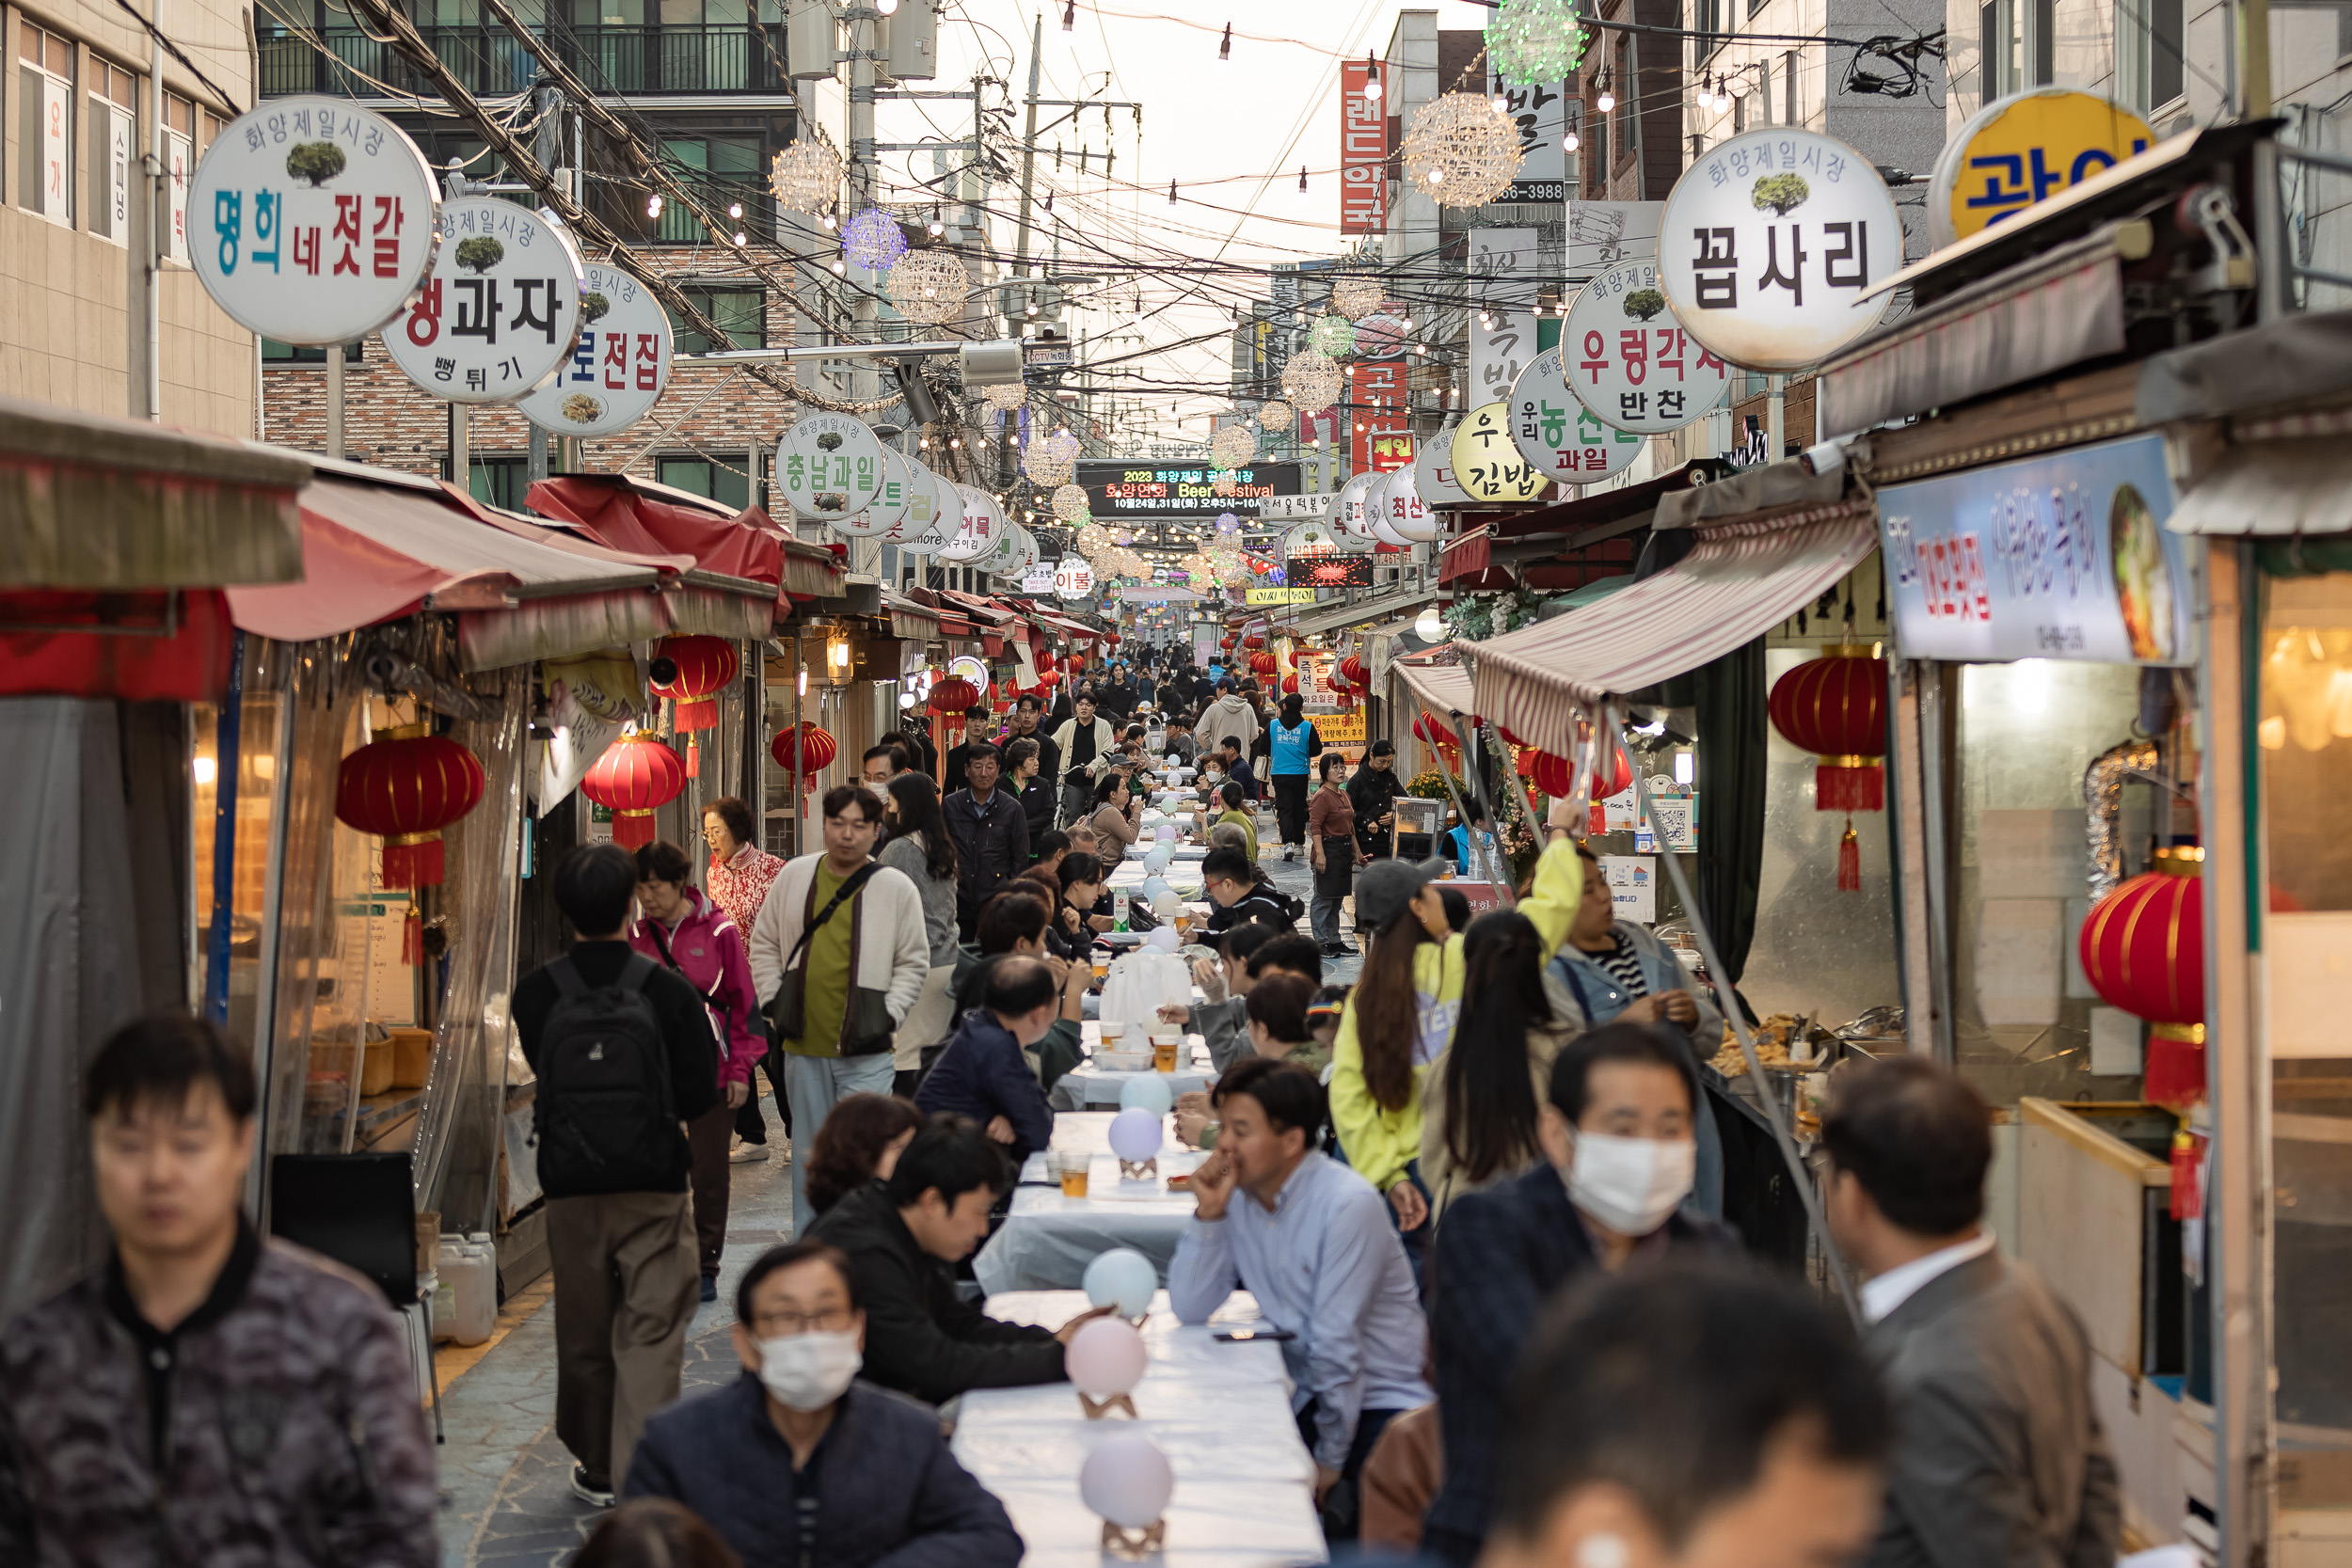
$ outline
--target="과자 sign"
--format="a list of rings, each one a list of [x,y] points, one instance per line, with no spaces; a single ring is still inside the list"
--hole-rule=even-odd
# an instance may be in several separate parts
[[[208,295],[243,327],[274,340],[299,345],[325,345],[360,340],[389,323],[432,267],[437,247],[438,190],[434,172],[413,142],[389,120],[341,99],[293,97],[270,100],[220,130],[195,170],[187,202],[192,263]]]
[[[1720,406],[1729,393],[1729,370],[1722,359],[1696,342],[1669,311],[1652,259],[1616,264],[1597,274],[1580,290],[1564,322],[1557,355],[1570,391],[1590,411],[1614,429],[1640,435],[1664,434],[1692,422]],[[1515,388],[1515,415],[1521,404]]]
[[[1903,234],[1894,200],[1871,164],[1840,141],[1804,130],[1774,127],[1736,136],[1705,152],[1678,178],[1661,211],[1658,246],[1659,283],[1670,308],[1692,337],[1731,364],[1769,372],[1810,368],[1877,325],[1892,295],[1867,292],[1903,264]]]
[[[1537,356],[1515,385],[1509,404],[1509,434],[1515,449],[1539,473],[1565,483],[1589,483],[1627,468],[1643,449],[1644,436],[1613,428],[1583,404],[1567,385],[1563,367],[1563,349],[1556,347]]]
[[[383,329],[380,337],[391,359],[413,383],[437,398],[475,404],[511,404],[546,382],[572,360],[580,328],[586,272],[568,233],[516,202],[481,197],[449,199],[439,207],[442,240],[433,269],[404,311]]]
[[[885,468],[882,445],[869,427],[852,416],[822,412],[801,419],[779,442],[773,484],[796,515],[830,522],[848,517],[874,503],[881,491]]]
[[[2154,135],[2141,118],[2104,96],[2074,88],[2045,86],[1999,99],[1977,112],[1945,146],[1931,180],[1927,206],[1931,238],[1937,247],[1948,245],[2052,197],[2151,147]]]
[[[584,267],[584,289],[580,297],[580,333],[570,357],[552,381],[521,398],[516,406],[532,422],[554,435],[592,438],[611,436],[633,424],[650,411],[665,390],[671,369],[672,337],[666,311],[636,277],[617,268],[592,262]]]

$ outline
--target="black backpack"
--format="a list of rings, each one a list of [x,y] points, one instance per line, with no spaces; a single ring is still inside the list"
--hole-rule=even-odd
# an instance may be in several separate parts
[[[568,956],[547,966],[560,995],[542,1031],[535,1105],[538,1168],[543,1186],[552,1195],[663,1190],[677,1180],[679,1136],[672,1095],[666,1040],[645,988],[659,969],[643,954],[632,954],[615,984],[590,989]]]

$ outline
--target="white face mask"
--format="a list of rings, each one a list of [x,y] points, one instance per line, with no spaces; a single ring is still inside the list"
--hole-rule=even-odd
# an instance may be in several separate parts
[[[1693,1187],[1696,1143],[1691,1139],[1662,1140],[1623,1137],[1580,1131],[1576,1133],[1573,1163],[1564,1179],[1572,1203],[1621,1236],[1645,1237],[1661,1226]]]
[[[834,1333],[810,1332],[759,1340],[762,1354],[761,1380],[769,1392],[787,1408],[805,1413],[820,1409],[838,1400],[863,1365],[857,1334],[853,1331]]]

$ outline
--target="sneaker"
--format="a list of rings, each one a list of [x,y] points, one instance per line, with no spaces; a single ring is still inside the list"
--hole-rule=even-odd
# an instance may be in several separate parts
[[[1286,844],[1284,847],[1283,858],[1285,862],[1295,862],[1297,851],[1295,846]]]
[[[596,1508],[611,1509],[614,1502],[614,1495],[609,1483],[599,1486],[591,1481],[583,1465],[576,1465],[571,1474],[570,1490],[575,1497]]]
[[[738,1134],[733,1139],[730,1149],[729,1160],[731,1164],[755,1163],[765,1161],[770,1157],[768,1147],[764,1144],[749,1143]]]
[[[715,1276],[706,1275],[701,1277],[699,1300],[704,1303],[714,1303],[718,1297],[717,1280]]]

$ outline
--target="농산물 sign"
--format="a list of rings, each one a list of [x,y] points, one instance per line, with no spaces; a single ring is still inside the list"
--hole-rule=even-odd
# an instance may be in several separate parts
[[[1899,648],[1906,657],[1973,660],[2039,657],[2121,663],[2180,664],[2194,658],[2191,586],[2182,540],[2164,527],[2174,504],[2162,435],[2147,434],[1878,491],[1890,607]]]
[[[1840,141],[1804,130],[1772,127],[1738,135],[1706,151],[1677,180],[1661,212],[1658,246],[1659,283],[1671,309],[1692,336],[1724,360],[1754,370],[1787,371],[1809,368],[1877,325],[1892,294],[1864,295],[1903,263],[1903,234],[1894,200],[1871,164]]]
[[[1729,372],[1724,361],[1694,341],[1671,313],[1657,281],[1657,262],[1645,260],[1623,262],[1597,274],[1577,294],[1565,320],[1557,354],[1575,399],[1613,428],[1641,435],[1663,434],[1698,420],[1721,404],[1729,392]]]
[[[607,436],[629,426],[650,410],[664,391],[671,367],[672,337],[665,309],[631,274],[599,263],[588,263],[584,270],[585,291],[580,294],[579,338],[569,359],[551,382],[520,399],[517,407],[534,423],[555,435],[588,437]]]
[[[361,339],[389,323],[434,263],[437,188],[434,173],[414,143],[391,122],[347,101],[317,97],[271,99],[222,128],[197,166],[188,193],[193,266],[209,296],[240,325],[262,336],[297,345],[325,345]]]
[[[439,209],[442,241],[433,269],[406,308],[380,334],[389,356],[413,383],[437,397],[471,404],[516,402],[571,362],[580,330],[586,274],[569,234],[516,203],[494,198],[471,197],[446,200]]]

